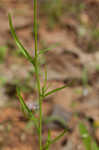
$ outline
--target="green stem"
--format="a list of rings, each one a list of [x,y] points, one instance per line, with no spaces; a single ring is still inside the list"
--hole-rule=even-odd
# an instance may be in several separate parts
[[[39,126],[40,130],[39,138],[40,146],[40,150],[42,150],[42,100],[40,96],[39,101],[39,107],[40,105],[39,112],[40,122]]]
[[[39,125],[39,136],[40,150],[42,150],[42,101],[41,92],[40,83],[39,74],[38,59],[38,52],[37,51],[38,47],[36,46],[38,46],[37,37],[37,31],[38,33],[37,28],[37,0],[34,0],[34,27],[35,41],[35,71],[36,75],[37,85],[39,97],[39,118],[40,116]]]

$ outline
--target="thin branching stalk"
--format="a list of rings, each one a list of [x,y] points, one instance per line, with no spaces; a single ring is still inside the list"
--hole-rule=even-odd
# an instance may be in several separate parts
[[[24,55],[29,62],[32,63],[33,66],[35,70],[36,78],[37,89],[38,93],[39,107],[39,119],[37,118],[36,117],[28,107],[24,101],[23,96],[22,98],[20,88],[17,88],[17,95],[19,99],[23,112],[27,115],[29,119],[33,120],[35,126],[37,130],[39,137],[39,150],[43,150],[43,148],[45,149],[48,150],[51,144],[55,143],[57,141],[65,134],[66,130],[65,130],[58,136],[55,139],[51,140],[51,136],[49,131],[48,138],[44,147],[43,147],[42,143],[42,120],[44,120],[42,116],[42,102],[43,98],[47,96],[55,93],[67,87],[66,85],[63,86],[47,92],[47,71],[45,71],[45,78],[43,87],[41,89],[40,80],[40,74],[39,65],[40,63],[38,58],[39,56],[40,55],[46,52],[51,49],[46,49],[42,51],[38,52],[38,43],[37,36],[38,32],[37,25],[37,0],[34,0],[34,27],[35,43],[35,55],[34,57],[30,56],[30,55],[23,45],[20,41],[14,29],[10,13],[8,16],[9,16],[9,23],[12,35],[15,40],[15,41],[17,45],[20,50]],[[65,124],[62,120],[61,123]]]
[[[34,27],[35,41],[35,69],[37,84],[38,91],[39,103],[39,127],[40,133],[39,131],[39,136],[40,150],[42,150],[42,100],[41,93],[40,82],[39,73],[38,58],[38,50],[37,52],[38,47],[37,34],[38,30],[37,32],[37,0],[34,0]]]

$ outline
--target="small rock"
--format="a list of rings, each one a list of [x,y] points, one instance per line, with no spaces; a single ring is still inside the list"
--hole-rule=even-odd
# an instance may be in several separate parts
[[[67,125],[68,127],[68,122],[69,122],[72,116],[72,113],[71,112],[67,112],[65,109],[58,105],[55,105],[51,114],[48,118],[49,120],[48,127],[51,128],[68,128]]]

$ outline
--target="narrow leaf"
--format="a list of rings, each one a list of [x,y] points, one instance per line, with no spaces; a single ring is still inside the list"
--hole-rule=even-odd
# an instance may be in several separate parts
[[[23,110],[28,116],[30,120],[33,120],[36,127],[38,130],[38,119],[36,118],[35,117],[31,111],[27,106],[24,101],[20,93],[20,91],[18,87],[17,89],[17,95],[18,97]]]
[[[47,53],[45,52],[51,51],[54,47],[55,49],[58,44],[56,44],[48,48],[42,49],[40,50],[39,55],[42,54]]]
[[[99,148],[96,142],[93,142],[92,145],[92,150],[99,150]]]
[[[42,96],[45,96],[45,93],[47,89],[47,69],[45,67],[45,73],[44,71],[45,75],[44,84],[42,88]]]
[[[45,96],[47,96],[59,91],[67,87],[67,85],[63,86],[59,88],[57,88],[46,93]]]
[[[82,79],[83,85],[85,88],[88,84],[88,75],[87,68],[84,68],[82,74]]]
[[[45,145],[44,149],[49,148],[49,146],[53,144],[59,140],[60,138],[64,136],[67,131],[67,129],[63,129],[65,130],[61,133],[55,138],[48,143],[50,144]]]
[[[46,147],[45,145],[46,149],[47,150],[49,150],[50,146],[51,138],[51,133],[49,129],[48,133],[48,137],[46,143]]]
[[[61,133],[59,134],[61,135],[59,135],[50,142],[50,144],[54,144],[56,142],[62,137],[64,136],[67,131],[67,129],[63,129],[65,130]]]
[[[80,133],[82,137],[83,142],[85,146],[86,150],[91,150],[91,146],[92,140],[91,136],[90,136],[86,127],[83,123],[80,123],[79,126]]]
[[[30,62],[34,65],[35,65],[35,62],[33,58],[32,58],[24,47],[19,40],[15,32],[12,22],[11,15],[10,14],[8,15],[9,19],[9,23],[12,35],[17,45],[21,51]]]

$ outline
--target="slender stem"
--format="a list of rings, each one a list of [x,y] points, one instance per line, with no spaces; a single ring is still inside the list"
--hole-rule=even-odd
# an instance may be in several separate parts
[[[42,150],[42,102],[41,91],[40,84],[39,73],[38,58],[38,52],[37,51],[38,47],[36,46],[38,46],[37,37],[37,31],[38,33],[37,28],[37,0],[34,0],[34,27],[35,41],[35,71],[36,75],[37,85],[39,97],[39,118],[40,116],[39,125],[39,138],[40,150]]]
[[[39,107],[40,105],[39,111],[39,115],[40,119],[39,128],[40,129],[39,138],[40,146],[40,150],[42,150],[42,99],[43,98],[39,97]]]
[[[37,31],[38,33],[37,28],[37,0],[34,0],[34,27],[35,41],[35,57],[37,57],[37,44],[38,46],[37,39]]]

